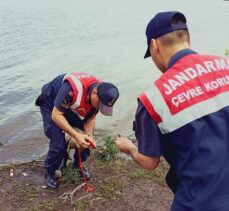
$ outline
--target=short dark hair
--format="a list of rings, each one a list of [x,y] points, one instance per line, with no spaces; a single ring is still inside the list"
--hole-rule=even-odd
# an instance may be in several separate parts
[[[160,41],[164,46],[171,46],[179,43],[188,42],[190,41],[190,37],[189,32],[190,31],[186,30],[180,29],[182,30],[177,30],[166,34],[158,38]],[[174,25],[181,24],[181,23],[185,23],[185,19],[183,19],[183,17],[179,15],[174,15],[174,16],[171,22],[173,26]]]

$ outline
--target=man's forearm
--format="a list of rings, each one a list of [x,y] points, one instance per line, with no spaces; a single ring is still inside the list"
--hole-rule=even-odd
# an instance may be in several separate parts
[[[71,126],[68,122],[66,118],[64,117],[63,112],[62,112],[57,108],[55,106],[52,112],[52,119],[57,125],[59,127],[65,132],[69,134],[69,135],[73,137],[73,138],[78,144],[80,148],[87,148],[91,145],[85,140],[85,135],[78,132],[72,127]]]
[[[95,119],[94,118],[89,120],[84,124],[84,130],[87,135],[93,136],[93,133],[95,125]]]
[[[129,153],[132,158],[138,165],[142,166],[142,164],[141,163],[138,155],[139,153],[136,147],[130,147],[129,152]]]
[[[58,127],[62,129],[63,131],[67,133],[71,136],[74,137],[76,135],[76,131],[71,127],[61,111],[60,111],[56,108],[54,107],[52,114],[52,119]]]
[[[153,170],[158,166],[160,159],[158,158],[154,158],[148,157],[139,153],[137,147],[131,146],[129,149],[129,153],[133,160],[140,166],[144,168],[149,170]]]

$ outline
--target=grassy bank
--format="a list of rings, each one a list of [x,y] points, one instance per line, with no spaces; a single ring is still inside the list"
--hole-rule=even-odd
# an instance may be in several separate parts
[[[59,179],[60,184],[58,190],[48,190],[41,187],[43,179],[43,171],[42,162],[33,162],[24,164],[20,164],[1,168],[0,185],[0,210],[80,210],[165,210],[169,210],[172,196],[164,182],[165,173],[167,172],[167,166],[165,162],[162,162],[157,170],[153,172],[140,169],[133,161],[118,157],[117,151],[110,144],[113,142],[105,142],[106,144],[92,154],[86,165],[90,170],[92,177],[90,182],[91,186],[96,187],[95,193],[86,193],[85,186],[79,177],[70,167],[65,170],[65,175]],[[10,178],[10,170],[13,169],[13,176]],[[113,154],[109,151],[112,150]]]

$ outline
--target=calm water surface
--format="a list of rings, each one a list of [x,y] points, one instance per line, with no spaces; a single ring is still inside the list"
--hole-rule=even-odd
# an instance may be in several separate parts
[[[186,14],[192,39],[192,47],[199,52],[223,55],[225,50],[229,45],[229,2],[221,0],[184,1],[180,0],[169,1],[163,0],[117,0],[113,1],[101,0],[48,0],[0,0],[0,142],[4,144],[0,149],[0,164],[36,159],[47,151],[48,141],[42,132],[41,116],[38,109],[34,105],[34,101],[39,92],[42,85],[59,74],[74,71],[85,71],[112,82],[119,87],[121,95],[115,107],[114,117],[110,118],[99,115],[96,124],[98,139],[106,133],[110,133],[114,135],[118,133],[128,136],[132,134],[132,123],[137,104],[136,99],[140,92],[144,90],[156,76],[160,74],[152,64],[151,59],[143,60],[143,56],[146,50],[145,27],[151,17],[160,11],[173,10],[180,10]]]

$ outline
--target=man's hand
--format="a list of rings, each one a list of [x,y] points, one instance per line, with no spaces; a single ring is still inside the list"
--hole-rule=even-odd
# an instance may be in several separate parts
[[[124,137],[118,137],[116,140],[116,144],[119,150],[125,153],[130,155],[137,164],[146,169],[150,170],[154,170],[158,165],[160,161],[160,158],[156,158],[143,155],[144,154],[139,153],[137,148],[133,143],[132,141]]]
[[[70,126],[64,115],[65,114],[58,109],[59,108],[54,107],[52,113],[52,119],[57,125],[60,128],[72,137],[80,148],[84,149],[89,147],[90,145],[91,144],[86,141],[87,135],[85,134],[81,134],[81,133],[76,131],[72,126]]]
[[[73,135],[73,137],[76,142],[80,148],[85,149],[89,147],[90,145],[90,144],[87,140],[87,136],[86,134],[82,134],[78,132],[75,131]]]
[[[130,154],[130,150],[135,148],[136,149],[137,149],[135,145],[134,145],[132,141],[124,137],[118,137],[115,142],[116,142],[116,145],[120,151],[126,153],[126,154]]]
[[[90,147],[94,149],[96,149],[97,148],[95,138],[94,140],[93,136],[87,135],[86,140],[89,144],[90,142]]]

